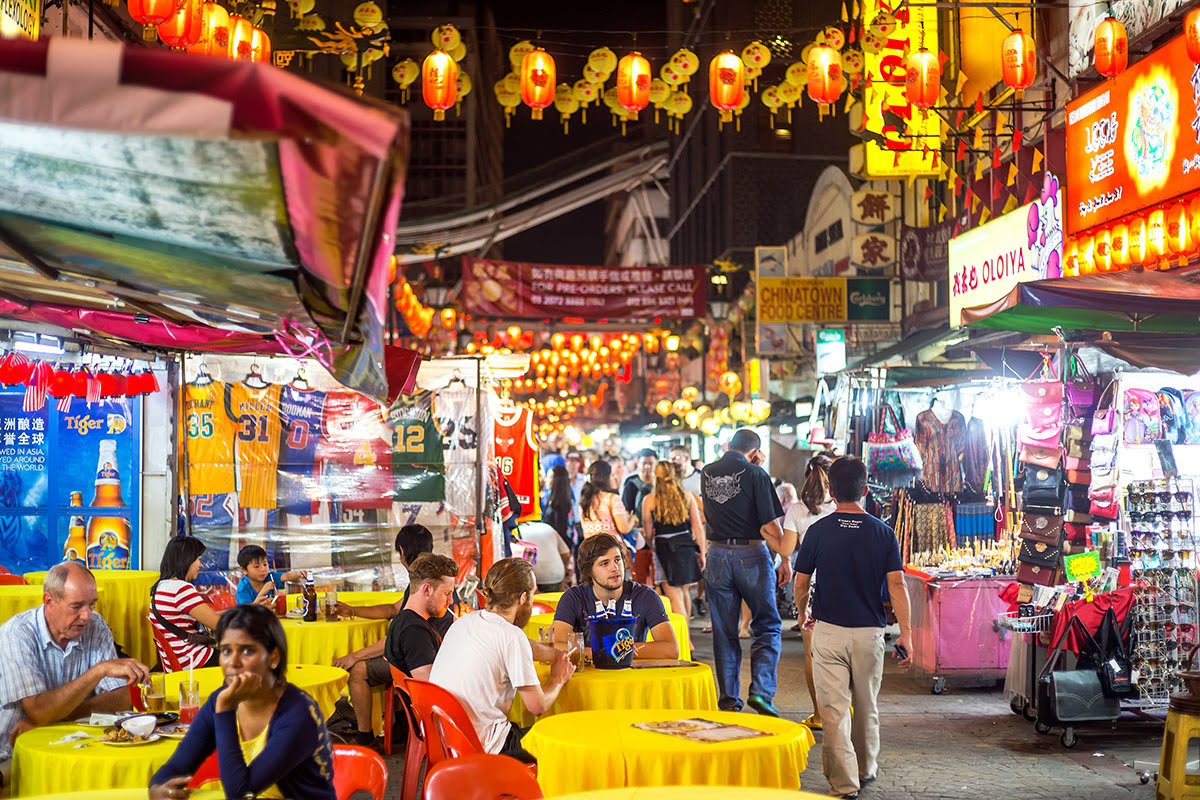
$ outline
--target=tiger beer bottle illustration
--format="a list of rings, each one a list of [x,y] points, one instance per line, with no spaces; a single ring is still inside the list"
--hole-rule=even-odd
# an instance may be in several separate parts
[[[121,516],[98,516],[91,517],[87,527],[87,566],[91,569],[129,569],[131,531],[128,519]],[[91,504],[92,508],[125,508],[121,493],[121,482],[116,459],[116,440],[106,439],[100,441],[94,496]]]
[[[67,539],[64,545],[63,561],[85,561],[87,541],[84,518],[78,515],[71,515],[70,520]],[[82,492],[76,491],[70,493],[70,507],[82,507]]]

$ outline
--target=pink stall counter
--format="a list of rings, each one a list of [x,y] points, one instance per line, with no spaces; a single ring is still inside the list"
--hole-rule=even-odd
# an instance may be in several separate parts
[[[1005,679],[1011,645],[1011,633],[998,627],[996,621],[999,614],[1009,609],[1009,604],[999,598],[999,593],[1016,578],[1005,576],[963,578],[935,578],[910,568],[905,573],[905,584],[911,607],[914,674],[929,679],[932,693],[941,694],[948,678],[964,685],[986,685]]]

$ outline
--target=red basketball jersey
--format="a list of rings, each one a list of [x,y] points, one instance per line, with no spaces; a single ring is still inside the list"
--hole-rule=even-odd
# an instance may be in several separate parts
[[[533,437],[532,412],[527,408],[522,407],[514,410],[502,410],[497,414],[494,425],[494,446],[496,463],[516,493],[521,503],[523,513],[518,521],[537,521],[541,519],[539,488],[539,461],[537,447]]]

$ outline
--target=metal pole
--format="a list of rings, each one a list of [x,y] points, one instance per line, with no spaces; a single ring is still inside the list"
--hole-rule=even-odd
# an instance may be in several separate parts
[[[477,431],[476,463],[477,475],[476,482],[477,486],[476,509],[476,549],[477,571],[478,579],[482,582],[484,575],[482,569],[482,538],[486,529],[484,519],[485,498],[484,493],[485,484],[484,441],[484,433],[482,423],[482,403],[483,395],[482,372],[482,357],[476,357],[476,397],[475,424]],[[489,442],[491,435],[488,431]]]

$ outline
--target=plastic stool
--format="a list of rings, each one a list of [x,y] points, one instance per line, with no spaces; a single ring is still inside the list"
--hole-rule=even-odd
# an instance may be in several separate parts
[[[1200,800],[1200,775],[1187,776],[1188,748],[1192,738],[1200,738],[1200,709],[1187,705],[1183,708],[1173,699],[1166,720],[1155,796],[1157,800]]]

